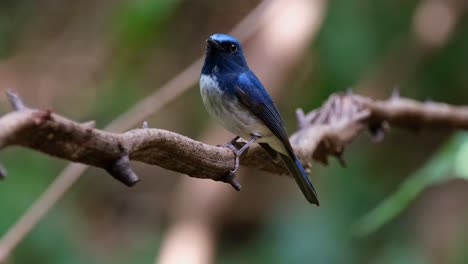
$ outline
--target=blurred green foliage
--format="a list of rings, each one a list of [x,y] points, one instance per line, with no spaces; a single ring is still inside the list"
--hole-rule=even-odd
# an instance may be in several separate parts
[[[17,31],[22,29],[27,18],[31,11],[34,6],[34,1],[17,1],[5,0],[0,3],[0,59],[5,58],[14,51],[14,48],[16,44]]]
[[[402,182],[397,191],[387,198],[376,208],[371,211],[361,219],[356,228],[357,235],[368,235],[375,231],[391,220],[396,217],[413,202],[422,191],[436,184],[440,184],[452,179],[457,178],[468,179],[468,136],[465,132],[455,136],[444,146],[420,169],[415,172]]]
[[[119,7],[116,12],[114,24],[116,27],[116,34],[120,44],[130,51],[138,50],[138,54],[144,52],[144,49],[148,49],[154,46],[154,41],[158,41],[158,36],[161,32],[165,23],[171,21],[168,21],[178,5],[181,1],[167,0],[154,1],[148,0],[128,1],[125,5]]]

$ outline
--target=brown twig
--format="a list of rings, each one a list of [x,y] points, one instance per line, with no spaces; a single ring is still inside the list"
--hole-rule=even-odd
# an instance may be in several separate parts
[[[103,168],[116,179],[130,186],[139,180],[130,167],[129,159],[163,167],[194,177],[219,180],[233,167],[234,159],[233,152],[226,148],[208,145],[169,131],[151,128],[137,129],[120,134],[108,132],[92,128],[47,111],[22,108],[21,110],[9,113],[0,118],[0,149],[15,144],[43,152],[56,157],[97,167]],[[383,123],[406,128],[422,128],[468,129],[468,107],[458,107],[436,102],[421,103],[410,99],[392,97],[388,100],[374,100],[366,97],[350,94],[333,94],[322,107],[300,117],[299,123],[301,128],[291,138],[291,142],[300,159],[305,163],[313,159],[326,164],[328,156],[332,155],[340,158],[346,145],[367,128],[376,128],[383,129]],[[285,173],[283,165],[272,163],[267,153],[259,147],[252,147],[241,157],[241,164],[271,172]],[[10,93],[9,97],[16,98],[16,102],[21,102],[20,98]]]

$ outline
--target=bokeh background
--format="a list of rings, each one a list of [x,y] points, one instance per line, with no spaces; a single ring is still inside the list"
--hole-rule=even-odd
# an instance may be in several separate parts
[[[352,88],[354,92],[381,99],[388,98],[397,86],[401,95],[421,100],[441,101],[457,105],[468,104],[468,2],[463,0],[361,0],[225,1],[203,0],[80,0],[1,0],[0,5],[0,90],[15,89],[31,107],[48,108],[78,121],[96,120],[97,127],[102,128],[131,107],[152,94],[203,55],[207,36],[217,32],[229,32],[241,21],[245,21],[234,34],[244,40],[248,62],[274,96],[290,131],[296,130],[295,109],[300,107],[308,111],[320,106],[330,94]],[[241,174],[242,191],[238,193],[225,184],[191,178],[153,166],[132,164],[143,181],[130,189],[111,178],[104,171],[92,168],[83,175],[21,241],[3,263],[177,263],[334,263],[468,263],[468,182],[468,135],[462,132],[390,129],[383,142],[372,144],[369,135],[362,135],[345,150],[348,167],[342,168],[335,159],[327,166],[313,163],[312,176],[323,205],[319,208],[308,205],[290,178],[244,169]],[[68,163],[27,149],[9,148],[0,152],[0,158],[9,172],[8,178],[0,184],[0,236],[6,233],[49,185]],[[232,136],[211,122],[203,107],[194,75],[189,73],[185,78],[190,88],[176,96],[155,113],[145,118],[151,127],[167,129],[208,143],[219,144]],[[11,110],[5,99],[1,98],[0,109],[4,114]],[[143,120],[133,120],[133,128],[140,127]]]

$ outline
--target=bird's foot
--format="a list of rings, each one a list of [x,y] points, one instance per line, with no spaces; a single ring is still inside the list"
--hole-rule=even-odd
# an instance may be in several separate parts
[[[219,180],[223,182],[229,183],[235,190],[240,191],[241,187],[240,183],[236,180],[235,176],[237,171],[239,167],[239,158],[242,153],[252,144],[254,143],[257,138],[257,136],[253,135],[251,139],[243,146],[239,149],[234,145],[240,137],[238,136],[223,145],[223,147],[227,147],[228,148],[234,153],[235,157],[235,162],[234,169],[230,171],[226,174],[222,176]]]
[[[238,159],[238,155],[239,156],[243,153],[239,151],[241,150],[239,149],[234,145],[236,143],[228,142],[224,144],[223,147],[228,148],[233,152],[237,159]]]

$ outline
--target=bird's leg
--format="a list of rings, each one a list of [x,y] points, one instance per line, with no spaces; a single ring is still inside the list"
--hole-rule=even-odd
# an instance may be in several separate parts
[[[255,142],[258,137],[259,136],[253,135],[252,134],[252,138],[243,146],[238,150],[236,148],[236,151],[232,150],[235,152],[236,156],[240,156],[245,150]]]
[[[235,178],[236,173],[239,167],[239,158],[242,153],[250,146],[255,142],[258,137],[259,136],[253,135],[252,134],[252,138],[243,146],[239,149],[238,149],[233,145],[239,138],[238,136],[229,142],[225,144],[225,147],[229,148],[234,153],[235,157],[235,165],[233,170],[232,170],[221,178],[221,181],[226,182],[232,185],[234,189],[238,191],[242,188],[240,184]]]

